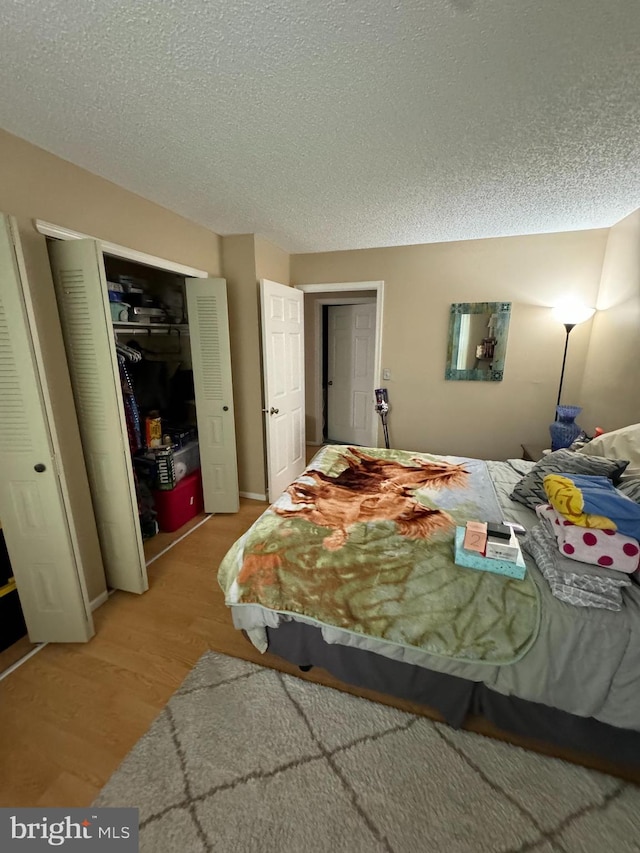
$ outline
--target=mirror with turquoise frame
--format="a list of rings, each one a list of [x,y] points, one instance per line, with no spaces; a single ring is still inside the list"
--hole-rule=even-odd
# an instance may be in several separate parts
[[[455,303],[451,305],[445,380],[499,381],[503,379],[507,340],[511,309],[511,302],[476,302],[474,303]]]

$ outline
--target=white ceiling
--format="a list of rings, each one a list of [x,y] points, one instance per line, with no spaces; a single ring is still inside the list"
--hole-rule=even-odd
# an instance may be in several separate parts
[[[640,2],[631,0],[218,0],[0,0],[0,126],[220,233],[257,232],[290,251],[314,251],[439,241],[608,226],[640,205]]]

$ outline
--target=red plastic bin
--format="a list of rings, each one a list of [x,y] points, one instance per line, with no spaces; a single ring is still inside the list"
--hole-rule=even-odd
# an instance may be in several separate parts
[[[197,470],[186,476],[171,490],[154,490],[153,493],[157,515],[157,521],[160,531],[171,532],[177,529],[204,510],[201,470]]]

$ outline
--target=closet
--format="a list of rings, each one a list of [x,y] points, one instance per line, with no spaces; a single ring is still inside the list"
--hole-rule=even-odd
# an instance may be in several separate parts
[[[210,513],[237,512],[239,504],[226,290],[224,279],[190,278],[158,265],[141,264],[105,252],[99,241],[87,239],[49,240],[49,256],[108,586],[140,593],[148,587],[143,540],[153,535],[156,521],[175,525],[175,508],[187,493],[188,506]]]

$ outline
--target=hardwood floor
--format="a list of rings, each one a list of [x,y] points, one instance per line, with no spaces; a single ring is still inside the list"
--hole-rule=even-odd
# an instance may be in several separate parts
[[[428,709],[369,691],[347,687],[319,668],[305,674],[275,656],[259,654],[233,626],[215,577],[217,568],[226,551],[266,507],[265,503],[242,499],[239,514],[213,516],[149,567],[150,590],[141,597],[117,591],[94,615],[97,634],[88,644],[49,645],[0,683],[0,806],[88,806],[117,766],[149,726],[201,655],[210,648],[418,713],[429,715]],[[471,720],[466,728],[531,746],[526,739],[508,738],[482,720]]]
[[[145,559],[147,563],[157,557],[161,552],[179,539],[207,518],[207,514],[203,512],[199,514],[185,524],[177,530],[172,532],[159,531],[156,535],[149,539],[145,540],[143,544]]]
[[[0,652],[0,674],[1,674],[20,659],[31,651],[36,648],[37,644],[31,643],[27,635],[25,635],[10,646]]]
[[[46,647],[0,683],[0,806],[82,806],[90,804],[114,770],[150,725],[201,655],[210,648],[335,687],[345,687],[323,670],[315,669],[306,675],[275,656],[261,654],[234,628],[216,579],[217,566],[231,545],[264,510],[266,503],[242,499],[238,515],[215,515],[149,567],[150,590],[141,596],[116,591],[94,615],[97,634],[88,644],[53,644]],[[356,694],[385,699],[374,694],[352,689]],[[397,703],[401,707],[416,710],[410,703]]]
[[[0,806],[88,805],[134,743],[145,731],[201,654],[210,647],[252,658],[252,647],[233,629],[215,578],[217,567],[229,546],[265,508],[264,503],[243,500],[239,514],[214,516],[149,567],[150,590],[141,596],[116,591],[94,615],[97,634],[88,644],[49,645],[0,683]]]

